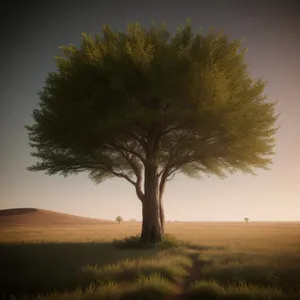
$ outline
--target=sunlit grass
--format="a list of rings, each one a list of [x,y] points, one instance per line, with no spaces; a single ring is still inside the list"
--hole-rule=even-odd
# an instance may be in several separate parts
[[[133,287],[130,292],[124,294],[120,299],[131,299],[133,300],[138,299],[153,300],[162,299],[167,296],[174,294],[174,289],[171,283],[167,279],[158,274],[155,273],[147,276],[141,274],[135,282]]]
[[[300,292],[291,292],[287,294],[283,293],[279,288],[275,287],[266,287],[257,285],[249,284],[245,282],[241,281],[234,284],[228,285],[222,285],[216,281],[207,281],[203,280],[193,284],[188,291],[189,299],[197,299],[201,298],[209,300],[219,300],[223,299],[230,300],[282,300],[295,300],[300,298]]]
[[[119,299],[121,294],[121,290],[115,282],[111,281],[96,287],[92,284],[83,290],[79,288],[72,292],[55,292],[44,295],[39,295],[30,299],[35,300],[90,300],[115,300]],[[27,298],[23,297],[23,298],[24,300]]]
[[[282,288],[283,290],[296,289],[300,281],[300,255],[291,248],[289,252],[281,252],[283,253],[269,251],[257,252],[244,250],[243,252],[228,251],[224,252],[220,251],[203,251],[203,253],[199,254],[199,258],[207,262],[201,272],[204,279],[209,280],[216,280],[223,284],[228,284],[239,281],[245,281],[252,284],[257,284],[263,286],[276,286]]]
[[[95,265],[88,265],[83,267],[82,270],[83,275],[91,281],[115,280],[119,282],[124,281],[130,282],[138,277],[143,275],[148,276],[155,273],[159,275],[163,278],[173,281],[183,276],[187,276],[187,269],[185,268],[191,267],[191,262],[186,256],[182,255],[173,255],[169,252],[167,256],[163,256],[152,259],[147,259],[143,258],[139,259],[131,259],[122,260],[116,263],[107,265],[102,267]]]
[[[69,299],[74,300],[118,300],[116,299],[125,300],[131,300],[140,299],[151,300],[162,299],[166,296],[174,295],[174,288],[170,281],[160,275],[160,274],[154,273],[147,276],[140,273],[131,284],[120,286],[113,281],[109,280],[99,285],[94,285],[92,284],[83,290],[81,289],[77,289],[72,292],[54,292],[42,295],[42,294],[35,297],[29,297],[23,296],[21,300],[65,300]],[[14,298],[7,298],[13,300]]]

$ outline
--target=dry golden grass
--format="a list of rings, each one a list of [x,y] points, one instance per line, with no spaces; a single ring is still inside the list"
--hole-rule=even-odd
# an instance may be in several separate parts
[[[300,222],[296,223],[274,222],[255,222],[251,223],[225,222],[192,222],[175,222],[166,224],[166,231],[180,239],[197,244],[206,245],[214,244],[243,247],[260,248],[264,247],[277,249],[281,245],[285,246],[293,244],[300,245]],[[1,238],[0,242],[25,242],[29,241],[66,242],[105,241],[137,234],[140,232],[141,222],[122,222],[121,224],[113,223],[100,223],[87,224],[72,224],[48,226],[27,224],[19,226],[1,226]]]
[[[189,244],[188,248],[180,250],[120,250],[111,243],[113,239],[139,234],[141,222],[105,223],[95,223],[75,225],[33,226],[28,223],[24,226],[0,226],[0,269],[2,273],[0,287],[8,292],[13,292],[17,297],[24,292],[32,294],[39,292],[45,295],[41,299],[114,299],[165,299],[163,295],[169,295],[169,299],[176,299],[176,293],[186,293],[181,299],[251,299],[272,299],[285,300],[300,299],[300,294],[296,292],[300,287],[300,223],[269,222],[237,223],[223,222],[191,223],[177,222],[166,224],[166,231]],[[47,296],[44,294],[57,289],[58,293]],[[67,292],[61,293],[67,287]]]

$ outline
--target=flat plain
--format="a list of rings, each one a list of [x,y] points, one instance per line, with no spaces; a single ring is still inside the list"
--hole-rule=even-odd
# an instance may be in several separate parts
[[[35,210],[11,214],[0,214],[0,287],[3,299],[133,299],[247,299],[282,299],[287,300],[300,299],[300,223],[294,222],[167,222],[166,231],[168,238],[177,243],[173,236],[184,242],[183,246],[170,248],[156,247],[141,249],[127,248],[121,250],[113,240],[137,235],[140,231],[141,222],[123,222],[119,224],[113,222],[81,218],[40,210]]]

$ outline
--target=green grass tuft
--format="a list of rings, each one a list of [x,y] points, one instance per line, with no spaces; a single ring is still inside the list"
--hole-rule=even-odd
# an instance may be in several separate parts
[[[184,255],[173,254],[169,253],[162,253],[161,257],[153,258],[127,259],[118,261],[117,263],[111,264],[105,266],[89,265],[82,267],[82,280],[86,282],[103,282],[108,280],[112,280],[118,282],[125,282],[129,283],[142,276],[150,276],[153,274],[157,274],[160,276],[173,282],[177,279],[187,275],[187,268],[191,266],[191,260]]]
[[[235,284],[229,285],[222,285],[215,281],[207,281],[203,280],[197,282],[190,287],[188,291],[188,299],[200,299],[200,297],[207,300],[294,300],[299,299],[299,294],[297,295],[296,293],[284,294],[279,288],[273,287],[266,287],[257,285],[249,284],[245,282],[240,282]]]
[[[156,300],[163,299],[168,296],[174,295],[174,289],[172,285],[168,280],[164,278],[159,274],[154,273],[149,276],[140,275],[135,282],[134,286],[130,292],[124,293],[120,299],[123,300],[141,300],[139,299],[148,300]]]
[[[147,249],[151,248],[160,249],[183,248],[187,247],[186,243],[178,239],[172,235],[166,234],[163,241],[155,244],[151,243],[146,243],[140,240],[140,235],[130,236],[131,237],[126,237],[123,239],[115,239],[114,238],[113,243],[117,248],[122,249]]]

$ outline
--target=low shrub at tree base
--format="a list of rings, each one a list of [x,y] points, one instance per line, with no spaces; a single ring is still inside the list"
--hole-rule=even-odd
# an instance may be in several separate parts
[[[187,243],[183,241],[179,240],[174,236],[169,234],[165,234],[164,240],[155,244],[148,242],[143,242],[140,237],[140,235],[130,236],[131,237],[126,237],[123,239],[117,239],[113,240],[113,244],[118,248],[123,249],[142,249],[155,248],[162,249],[179,248],[183,248],[187,247]]]

